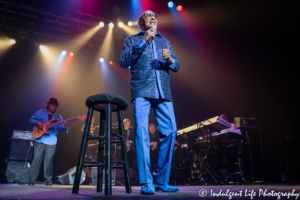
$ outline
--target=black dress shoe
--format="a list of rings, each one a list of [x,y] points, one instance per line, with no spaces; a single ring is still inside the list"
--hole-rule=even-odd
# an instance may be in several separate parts
[[[29,182],[28,185],[30,186],[34,186],[36,184],[33,182]]]
[[[52,186],[52,182],[50,181],[46,181],[46,186]]]

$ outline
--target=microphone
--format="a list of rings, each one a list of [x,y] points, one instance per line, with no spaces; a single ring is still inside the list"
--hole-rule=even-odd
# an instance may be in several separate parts
[[[154,25],[150,28],[153,29],[156,31],[157,29],[158,28]],[[149,40],[149,44],[152,42],[153,38],[151,37]]]

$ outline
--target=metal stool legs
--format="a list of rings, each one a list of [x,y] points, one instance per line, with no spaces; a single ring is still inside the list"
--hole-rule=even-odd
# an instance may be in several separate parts
[[[76,170],[74,183],[72,193],[74,194],[78,194],[79,187],[80,183],[80,179],[84,162],[85,155],[87,144],[87,140],[90,129],[93,113],[93,109],[91,108],[89,108],[87,117],[85,126],[84,131],[82,138],[82,141],[80,149],[78,161]]]
[[[105,116],[106,124],[105,143],[105,194],[107,195],[111,195],[112,191],[111,176],[111,138],[111,105],[109,102],[106,106]]]
[[[122,137],[120,137],[121,143],[121,149],[123,165],[124,173],[125,183],[126,189],[126,193],[131,193],[131,182],[129,174],[129,169],[127,156],[126,152],[126,148],[124,134],[123,118],[121,110],[117,111],[117,115],[119,124],[119,135],[122,135]]]
[[[103,171],[103,167],[98,167],[97,172],[97,192],[102,192],[102,188],[103,182],[102,183]],[[100,117],[100,125],[99,136],[102,137],[104,136],[105,126],[105,112],[101,112]],[[98,153],[98,162],[103,162],[103,154],[104,144],[103,140],[99,140]]]
[[[107,103],[105,109],[101,112],[100,117],[100,126],[99,137],[95,137],[89,136],[90,129],[93,112],[93,108],[89,107],[87,118],[81,144],[75,177],[72,193],[77,194],[79,189],[81,173],[83,167],[97,167],[97,192],[102,192],[102,185],[103,167],[105,170],[105,195],[112,195],[112,183],[111,178],[112,168],[123,168],[124,172],[126,191],[126,193],[131,193],[131,182],[129,174],[129,169],[127,159],[124,131],[122,111],[118,109],[117,113],[119,125],[119,134],[112,133],[111,130],[112,107],[111,103]],[[98,162],[84,161],[84,158],[87,145],[87,140],[91,139],[99,139],[98,154]],[[111,153],[111,143],[121,143],[122,160],[112,160]],[[111,135],[121,138],[119,140],[111,141]],[[112,166],[112,163],[122,163],[122,166]],[[105,145],[105,162],[103,165],[104,143]],[[103,135],[105,131],[105,136]]]

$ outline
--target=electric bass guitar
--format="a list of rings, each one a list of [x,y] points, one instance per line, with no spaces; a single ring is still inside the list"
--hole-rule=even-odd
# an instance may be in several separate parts
[[[42,123],[42,128],[38,128],[38,126],[34,126],[33,129],[32,135],[34,139],[37,139],[43,136],[43,135],[51,133],[52,132],[48,132],[48,129],[58,126],[62,124],[66,121],[70,122],[78,120],[83,120],[87,118],[86,115],[79,115],[81,116],[77,117],[62,121],[50,124],[54,121],[59,119],[58,118],[54,118],[45,123]]]
[[[158,142],[153,142],[154,144],[155,145],[151,146],[151,149],[152,151],[157,149],[158,145]]]

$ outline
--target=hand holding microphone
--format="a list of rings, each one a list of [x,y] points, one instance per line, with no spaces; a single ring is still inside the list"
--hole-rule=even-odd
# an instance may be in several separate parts
[[[143,39],[146,43],[149,42],[147,43],[151,43],[151,41],[155,38],[156,32],[157,27],[156,26],[152,26],[149,30],[146,31],[144,36]]]
[[[157,27],[153,25],[150,29],[146,31],[144,36],[143,39],[147,44],[148,41],[149,45],[155,37],[156,33]],[[169,49],[161,49],[160,51],[163,57],[168,63],[172,63],[173,61],[173,60],[170,54],[171,54]]]

